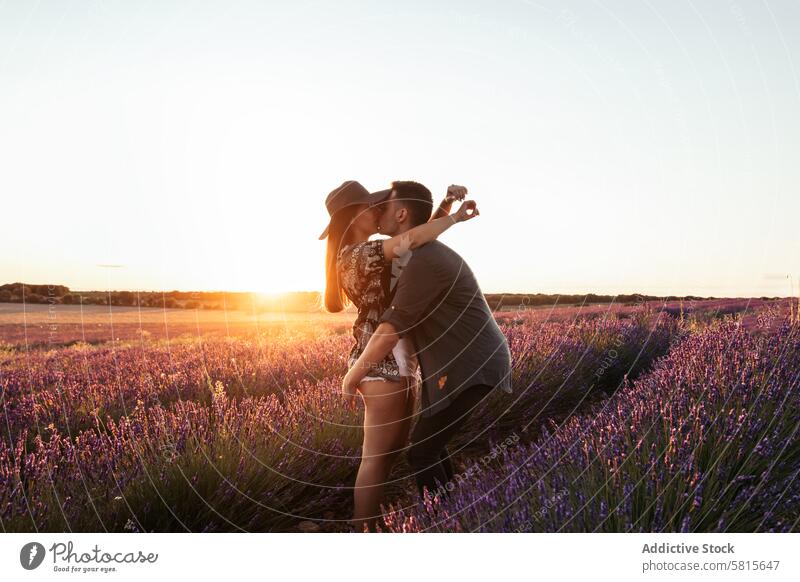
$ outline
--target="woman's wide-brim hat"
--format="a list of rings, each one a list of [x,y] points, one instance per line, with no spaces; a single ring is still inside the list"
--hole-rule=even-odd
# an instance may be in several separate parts
[[[371,193],[357,181],[350,180],[343,183],[343,184],[329,193],[326,199],[325,204],[331,219],[335,213],[349,206],[360,204],[367,204],[371,206],[385,201],[391,193],[391,189]],[[330,221],[318,239],[322,240],[328,236],[330,225]]]

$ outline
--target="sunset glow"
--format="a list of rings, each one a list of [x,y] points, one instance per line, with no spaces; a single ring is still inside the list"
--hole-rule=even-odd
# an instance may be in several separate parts
[[[324,242],[316,239],[328,218],[322,201],[343,179],[357,179],[371,189],[385,188],[392,179],[417,179],[430,187],[438,199],[450,183],[464,183],[481,206],[481,218],[441,237],[467,259],[488,292],[573,292],[729,295],[788,295],[800,279],[800,244],[796,232],[800,122],[795,114],[800,94],[790,54],[798,51],[798,36],[784,33],[780,24],[798,19],[797,4],[781,3],[770,13],[745,5],[697,28],[700,16],[687,5],[631,10],[622,21],[592,3],[567,8],[556,2],[440,7],[413,2],[400,6],[273,3],[215,11],[210,7],[115,5],[98,4],[84,13],[57,2],[5,4],[0,11],[0,128],[0,182],[6,219],[0,233],[0,280],[64,284],[76,289],[252,290],[265,293],[324,288]]]

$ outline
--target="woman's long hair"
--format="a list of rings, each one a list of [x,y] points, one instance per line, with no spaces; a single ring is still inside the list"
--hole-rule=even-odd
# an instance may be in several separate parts
[[[327,312],[340,312],[352,303],[340,285],[337,258],[339,250],[347,243],[350,233],[349,226],[357,215],[360,208],[356,205],[346,207],[335,213],[331,219],[327,240],[326,263],[326,284],[324,296],[324,306]]]

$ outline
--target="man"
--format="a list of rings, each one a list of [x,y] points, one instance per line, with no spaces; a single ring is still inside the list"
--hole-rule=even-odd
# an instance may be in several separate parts
[[[470,268],[456,252],[437,240],[413,250],[399,276],[388,306],[362,355],[364,365],[352,369],[345,378],[343,392],[351,394],[372,363],[380,362],[393,348],[400,338],[408,334],[415,346],[422,376],[422,385],[420,417],[412,432],[408,458],[421,494],[425,488],[432,492],[452,479],[454,474],[446,445],[462,427],[481,400],[496,387],[511,393],[511,361],[507,341],[498,326]],[[383,205],[379,231],[394,237],[430,219],[433,204],[430,190],[415,182],[393,182],[391,194]]]

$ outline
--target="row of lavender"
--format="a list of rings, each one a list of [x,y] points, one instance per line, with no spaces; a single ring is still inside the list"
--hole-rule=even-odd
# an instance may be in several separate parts
[[[530,445],[507,439],[495,463],[470,467],[439,490],[440,494],[409,510],[391,508],[384,529],[395,532],[442,531],[480,531],[503,532],[532,531],[560,532],[797,531],[800,511],[800,324],[787,320],[775,334],[755,335],[731,321],[691,334],[636,382],[629,382],[592,414],[574,417]]]
[[[97,419],[121,419],[137,406],[165,406],[181,400],[210,404],[211,394],[207,387],[209,378],[223,383],[230,397],[256,397],[282,393],[307,382],[314,382],[334,376],[344,364],[346,354],[352,340],[346,336],[325,334],[310,340],[302,336],[238,338],[219,338],[205,337],[168,342],[134,343],[119,347],[107,344],[94,348],[85,344],[59,349],[16,352],[0,363],[0,390],[3,396],[4,432],[14,436],[22,430],[46,433],[49,425],[63,433],[77,435],[81,430],[94,427]]]
[[[315,341],[228,339],[111,348],[68,348],[51,352],[16,354],[0,362],[0,382],[3,388],[3,438],[0,442],[0,525],[4,531],[237,531],[278,531],[292,528],[301,519],[322,517],[332,498],[346,493],[359,460],[361,413],[342,407],[339,385],[350,338],[323,334]],[[666,351],[677,330],[670,320],[633,319],[503,325],[513,354],[515,395],[511,402],[499,399],[492,404],[498,432],[547,415],[555,407],[568,411],[595,390],[612,388],[627,372],[641,368]]]

